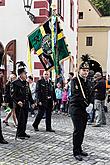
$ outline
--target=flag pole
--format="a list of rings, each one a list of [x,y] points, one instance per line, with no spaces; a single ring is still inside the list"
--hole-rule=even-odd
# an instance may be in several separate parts
[[[31,75],[32,75],[32,60],[31,51],[29,43],[29,39],[28,41],[27,44],[27,54],[28,58],[27,56],[29,70]]]
[[[59,60],[58,53],[57,38],[57,22],[56,9],[56,5],[54,4],[51,5],[52,10],[51,23],[51,38],[52,42],[51,40],[52,44],[52,53],[54,64],[56,76],[59,74]]]

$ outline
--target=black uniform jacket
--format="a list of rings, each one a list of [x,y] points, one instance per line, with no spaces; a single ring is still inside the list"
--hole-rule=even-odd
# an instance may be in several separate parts
[[[3,86],[2,79],[0,79],[0,106],[1,108],[1,104],[3,103],[3,90],[4,92]]]
[[[22,104],[27,104],[29,102],[32,104],[34,104],[34,99],[33,101],[31,93],[28,82],[26,81],[22,81],[22,80],[18,78],[18,79],[12,82],[12,84],[11,95],[15,104],[16,104],[20,101],[24,103]]]
[[[2,103],[3,102],[2,93],[2,87],[0,85],[0,107]]]
[[[76,77],[72,79],[71,84],[71,91],[70,104],[70,108],[73,107],[74,113],[79,113],[81,112],[77,110],[77,109],[81,110],[79,109],[86,109],[87,105],[85,104],[85,100],[82,94],[81,90],[77,77]],[[82,86],[83,89],[86,97],[86,102],[88,102],[88,105],[91,101],[91,93],[92,89],[90,88],[92,88],[89,81],[87,79],[86,81],[81,77],[79,76]]]
[[[43,78],[39,80],[38,81],[36,85],[36,94],[37,102],[40,103],[38,102],[46,103],[46,102],[48,99],[49,97],[52,102],[53,100],[56,101],[56,98],[54,86],[51,80],[49,80],[48,85],[48,95],[47,97],[46,88],[46,82],[44,78]]]
[[[6,83],[5,88],[5,102],[8,103],[9,103],[9,107],[12,108],[13,108],[13,100],[11,96],[11,82],[10,81]]]

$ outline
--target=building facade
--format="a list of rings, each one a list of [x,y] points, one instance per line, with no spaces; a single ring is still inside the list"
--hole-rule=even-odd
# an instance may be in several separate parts
[[[103,17],[99,12],[92,4],[90,1],[91,0],[79,0],[79,18],[78,25],[79,29],[78,34],[78,61],[80,61],[80,58],[82,54],[88,54],[101,65],[104,72],[107,72],[107,74],[110,74],[110,64],[109,66],[110,60],[110,17]]]
[[[56,11],[59,16],[59,20],[65,36],[66,43],[68,44],[68,49],[70,53],[71,51],[71,60],[64,61],[65,77],[67,77],[68,72],[73,69],[73,64],[75,68],[76,67],[77,55],[77,29],[78,9],[77,0],[57,0],[53,1],[49,0],[33,0],[31,11],[35,16],[35,21],[34,23],[30,20],[25,11],[24,8],[23,0],[20,1],[16,0],[1,0],[0,3],[0,20],[1,24],[0,29],[0,41],[3,45],[5,50],[6,63],[8,66],[8,70],[12,70],[13,66],[11,63],[11,60],[16,62],[22,60],[27,64],[27,36],[42,23],[48,19],[51,11],[50,4],[51,3],[53,2],[56,6]],[[32,57],[33,75],[37,80],[40,75],[42,75],[43,70],[44,70],[37,56],[37,55],[32,52]],[[27,70],[29,71],[28,66],[27,66]],[[17,56],[14,59],[13,56]],[[14,49],[11,48],[14,47]],[[8,72],[9,75],[9,71]]]

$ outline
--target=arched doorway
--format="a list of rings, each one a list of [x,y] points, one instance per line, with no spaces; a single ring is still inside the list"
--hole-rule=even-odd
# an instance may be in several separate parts
[[[6,80],[8,78],[11,72],[16,70],[15,66],[16,68],[16,40],[12,40],[6,45],[5,52],[5,65],[7,73],[6,74]]]

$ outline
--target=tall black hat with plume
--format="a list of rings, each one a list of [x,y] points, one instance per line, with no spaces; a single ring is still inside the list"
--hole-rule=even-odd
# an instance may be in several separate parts
[[[18,65],[18,75],[19,75],[24,72],[26,73],[26,66],[24,62],[22,61],[20,61],[15,64]]]
[[[83,54],[81,58],[82,62],[79,67],[79,69],[89,69],[91,67],[89,66],[90,60],[90,56],[87,54],[84,55]]]

